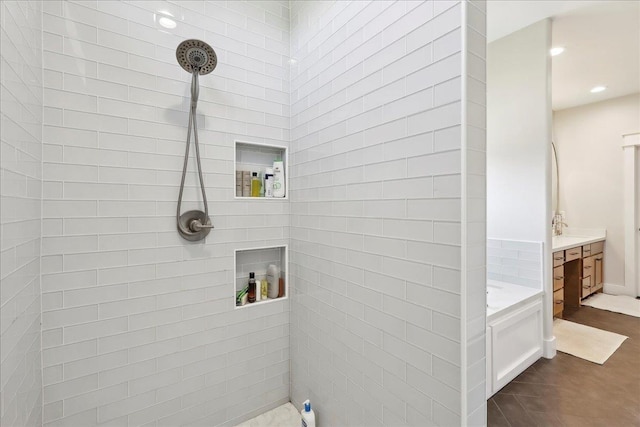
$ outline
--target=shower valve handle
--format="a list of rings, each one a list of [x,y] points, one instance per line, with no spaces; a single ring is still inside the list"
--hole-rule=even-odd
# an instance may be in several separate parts
[[[214,228],[214,226],[210,224],[202,224],[200,220],[196,219],[195,219],[190,223],[189,227],[193,232],[197,232],[203,229],[210,229]]]

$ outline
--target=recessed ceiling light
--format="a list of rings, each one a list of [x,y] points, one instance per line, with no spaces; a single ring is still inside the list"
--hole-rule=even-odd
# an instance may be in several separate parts
[[[550,52],[551,56],[555,56],[559,55],[565,51],[565,48],[563,47],[554,47],[550,49]]]
[[[595,86],[589,91],[592,93],[597,93],[605,91],[608,88],[605,86]]]

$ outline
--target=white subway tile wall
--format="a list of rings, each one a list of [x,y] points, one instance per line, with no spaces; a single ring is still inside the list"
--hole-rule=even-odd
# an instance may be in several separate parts
[[[324,425],[460,425],[472,409],[476,415],[484,406],[475,396],[484,380],[484,346],[480,353],[476,344],[484,337],[484,321],[477,323],[481,301],[472,299],[484,285],[484,99],[462,94],[471,84],[481,94],[484,83],[484,56],[463,51],[462,34],[469,38],[468,20],[475,17],[478,34],[484,34],[484,10],[458,2],[407,1],[339,2],[292,2],[291,19],[292,46],[290,180],[291,214],[291,353],[292,399],[297,406],[310,397]],[[474,339],[469,349],[461,346],[462,332]],[[463,409],[463,392],[473,400]]]
[[[42,424],[41,322],[40,260],[41,228],[42,168],[43,81],[42,64],[42,3],[30,1],[1,1],[0,6],[0,17],[2,24],[0,39],[0,93],[1,107],[0,140],[0,258],[0,426],[36,426]]]
[[[221,1],[50,1],[42,2],[2,2],[2,178],[1,423],[9,425],[235,425],[291,399],[297,404],[310,396],[325,425],[480,425],[487,419],[484,396],[485,164],[485,2],[433,1]],[[198,116],[206,185],[214,230],[205,242],[181,241],[175,229],[175,211],[187,125],[190,77],[175,61],[175,47],[186,38],[202,38],[216,49],[219,61],[212,75],[202,76]],[[234,311],[234,249],[290,244],[290,299]],[[290,201],[235,200],[235,140],[289,146]],[[183,210],[201,207],[194,160],[190,161]]]
[[[473,0],[462,3],[464,16],[463,37],[465,60],[466,85],[463,92],[465,113],[465,134],[462,139],[463,147],[463,197],[462,244],[465,249],[463,261],[463,286],[464,290],[462,335],[466,346],[464,355],[466,365],[462,371],[463,385],[463,409],[460,424],[470,426],[484,426],[487,422],[486,385],[486,279],[487,275],[486,258],[487,251],[486,230],[486,32],[486,2]],[[453,378],[455,373],[447,363],[437,365],[432,368],[446,377]],[[452,424],[455,419],[442,418],[439,423],[445,425]]]
[[[234,200],[234,140],[289,146],[289,1],[222,2],[198,1],[47,1],[43,2],[44,110],[42,285],[43,319],[44,425],[202,425],[235,424],[289,400],[289,303],[285,301],[234,311],[233,249],[287,244],[289,235],[289,202]],[[189,103],[190,75],[176,63],[175,50],[180,41],[195,37],[211,44],[218,54],[218,67],[209,75],[201,76],[198,115],[203,170],[214,230],[204,242],[191,243],[180,239],[175,227],[175,211],[184,153]],[[189,164],[183,209],[202,208],[193,159]],[[160,25],[162,16],[176,22],[173,30]],[[37,240],[37,226],[20,228]],[[37,198],[37,186],[26,189]]]
[[[531,242],[493,239],[487,239],[487,277],[491,279],[539,289],[543,288],[543,242]]]

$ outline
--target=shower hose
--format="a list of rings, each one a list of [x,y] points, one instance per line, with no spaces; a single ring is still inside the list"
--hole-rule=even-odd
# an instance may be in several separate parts
[[[205,189],[202,171],[200,154],[196,113],[197,103],[199,92],[199,85],[198,78],[199,68],[194,68],[192,75],[191,98],[188,129],[187,133],[185,153],[181,181],[178,199],[176,218],[178,225],[180,225],[181,207],[182,200],[187,169],[189,157],[191,134],[193,130],[196,159],[199,180],[204,206],[204,222],[208,221],[208,204]],[[199,219],[195,219],[188,225],[192,232],[196,232],[208,228],[214,228],[209,224],[204,224]]]

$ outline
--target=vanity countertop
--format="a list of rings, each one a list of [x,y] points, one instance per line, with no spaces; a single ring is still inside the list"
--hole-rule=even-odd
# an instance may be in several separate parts
[[[554,252],[588,244],[606,240],[606,230],[602,229],[577,230],[571,230],[567,229],[561,236],[553,236],[552,241],[552,249]]]

